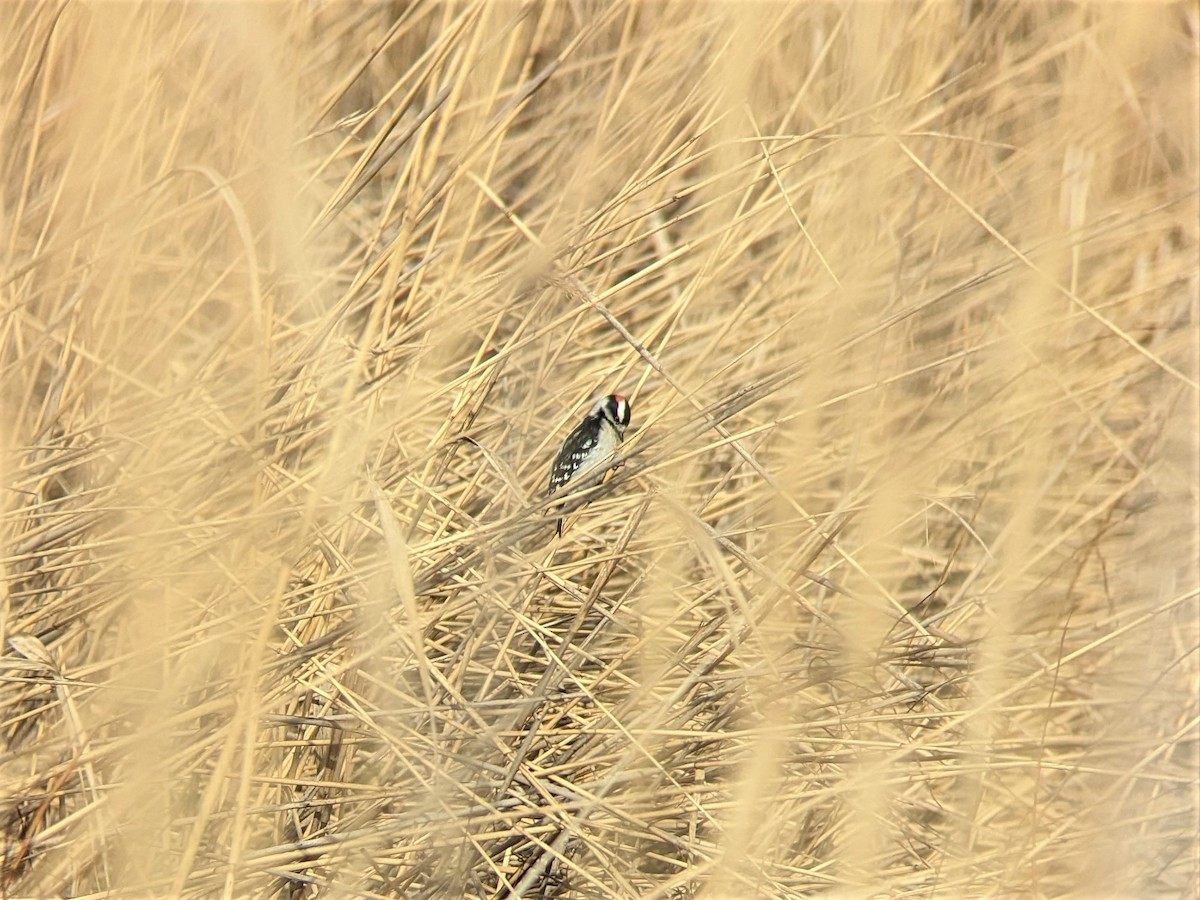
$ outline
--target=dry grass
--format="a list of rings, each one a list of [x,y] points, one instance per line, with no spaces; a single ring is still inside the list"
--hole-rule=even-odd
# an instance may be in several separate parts
[[[1198,653],[1197,596],[1198,49],[1195,5],[954,3],[740,6],[574,1],[549,4],[229,5],[4,4],[0,337],[3,605],[0,609],[0,893],[4,896],[458,897],[1141,896],[1197,894]],[[620,389],[634,400],[624,464],[555,542],[542,492],[554,448],[596,395]]]

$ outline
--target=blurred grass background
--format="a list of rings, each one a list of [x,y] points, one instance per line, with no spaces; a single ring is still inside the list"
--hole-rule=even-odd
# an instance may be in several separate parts
[[[0,892],[3,896],[408,897],[1193,896],[1200,892],[1197,718],[1198,33],[1195,4],[704,4],[572,1],[552,3],[207,4],[4,3],[0,156],[0,555]],[[629,394],[634,420],[621,468],[555,541],[542,494],[555,448],[597,395]]]

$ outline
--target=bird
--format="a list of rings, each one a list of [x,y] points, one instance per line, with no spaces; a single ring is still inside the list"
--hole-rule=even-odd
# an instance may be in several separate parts
[[[547,494],[551,495],[571,484],[589,476],[603,475],[617,452],[630,421],[631,409],[627,398],[619,394],[610,394],[597,401],[592,410],[564,441],[552,467]],[[563,518],[558,518],[556,532],[561,537]]]

